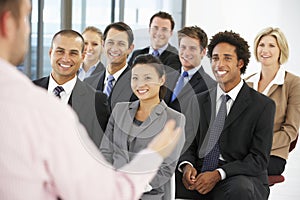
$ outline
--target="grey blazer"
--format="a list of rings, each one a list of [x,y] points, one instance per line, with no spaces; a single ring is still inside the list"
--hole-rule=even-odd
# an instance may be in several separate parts
[[[147,147],[148,143],[162,130],[168,119],[175,119],[177,126],[181,127],[184,132],[185,120],[184,115],[168,107],[163,100],[153,110],[150,115],[140,126],[136,125],[133,121],[139,105],[139,100],[132,102],[127,102],[117,103],[111,114],[102,142],[100,146],[100,150],[104,156],[114,167],[119,168],[130,162],[139,151]],[[174,172],[182,149],[184,144],[185,138],[183,133],[179,143],[171,155],[164,160],[157,174],[151,182],[150,184],[153,189],[149,192],[144,193],[141,199],[170,199],[170,180]]]
[[[99,146],[102,138],[105,127],[109,117],[109,111],[106,96],[105,94],[97,92],[87,84],[81,81],[77,77],[76,83],[74,87],[68,104],[71,105],[74,110],[78,116],[80,121],[85,127],[90,137],[97,146]],[[49,81],[49,76],[33,81],[37,85],[46,89],[48,89]],[[97,99],[98,105],[94,104]],[[100,123],[103,127],[101,129]]]

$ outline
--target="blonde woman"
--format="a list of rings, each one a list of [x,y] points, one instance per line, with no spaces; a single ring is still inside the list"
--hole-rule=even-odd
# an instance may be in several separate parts
[[[96,74],[105,70],[105,68],[102,62],[101,63],[101,58],[103,42],[103,35],[101,31],[101,30],[96,27],[92,26],[87,26],[82,33],[83,39],[84,37],[85,49],[85,58],[83,63],[78,72],[78,78],[83,81],[86,78],[92,75]]]
[[[262,30],[256,37],[254,41],[254,52],[256,60],[261,64],[260,72],[250,75],[246,80],[247,84],[256,90],[266,95],[276,102],[276,110],[274,122],[274,130],[272,149],[268,169],[268,175],[277,175],[282,174],[285,168],[287,158],[288,158],[290,143],[296,139],[299,130],[300,118],[300,78],[297,76],[285,70],[283,64],[287,62],[289,55],[289,49],[287,40],[281,29],[269,27]]]

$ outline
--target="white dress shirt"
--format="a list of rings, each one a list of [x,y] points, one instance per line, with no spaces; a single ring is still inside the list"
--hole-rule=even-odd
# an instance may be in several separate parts
[[[123,73],[126,68],[127,68],[128,64],[126,62],[126,65],[118,71],[112,75],[114,77],[114,81],[112,81],[112,85],[114,86],[117,81],[122,73]],[[107,69],[106,67],[106,69],[104,81],[104,87],[103,87],[104,89],[108,81],[108,77],[110,74]],[[128,73],[130,73],[129,71]]]
[[[228,115],[233,104],[237,97],[237,96],[241,89],[244,83],[243,80],[239,80],[241,81],[231,90],[227,93],[223,93],[225,92],[220,88],[219,83],[217,87],[216,102],[216,114],[220,107],[222,100],[221,96],[226,94],[230,96],[230,98],[227,102],[226,105],[227,111],[227,115]],[[226,178],[226,174],[224,170],[220,168],[217,168],[221,176],[221,180],[223,180]],[[181,172],[183,172],[181,167],[185,164],[189,164],[189,165],[193,166],[192,163],[191,163],[187,161],[184,161],[179,164],[178,169]],[[221,160],[225,161],[221,154],[220,155],[220,160]]]
[[[270,82],[262,93],[263,94],[267,96],[270,89],[273,85],[283,85],[285,80],[285,73],[286,71],[284,67],[282,66],[281,65],[275,76],[273,80]],[[261,77],[261,71],[260,71],[248,79],[247,82],[252,82],[253,84],[253,89],[258,90],[258,84]]]
[[[72,92],[77,80],[77,76],[74,77],[74,78],[62,85],[57,84],[57,83],[53,78],[51,74],[50,74],[49,78],[48,93],[49,94],[53,96],[55,96],[53,92],[54,88],[58,86],[62,86],[64,89],[65,90],[60,93],[61,99],[61,100],[64,104],[68,104],[69,99],[72,93]]]

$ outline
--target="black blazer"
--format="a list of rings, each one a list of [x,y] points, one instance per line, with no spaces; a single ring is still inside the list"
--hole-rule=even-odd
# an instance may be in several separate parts
[[[216,82],[205,72],[202,66],[199,69],[192,77],[189,81],[182,89],[175,100],[171,102],[172,95],[178,79],[180,75],[180,71],[174,71],[172,72],[167,74],[166,79],[166,83],[167,91],[164,99],[168,106],[172,108],[185,114],[186,112],[187,105],[189,104],[191,97],[195,95],[205,91],[211,88],[216,86]]]
[[[178,52],[178,51],[175,47],[170,44],[168,44],[168,46],[166,50],[160,55],[159,56],[160,61],[165,65],[165,69],[167,73],[168,73],[175,70],[179,70],[181,66],[181,63],[179,59]],[[128,65],[131,66],[134,60],[138,55],[145,54],[149,54],[149,51],[150,47],[145,47],[147,48],[135,50],[132,54],[129,60]]]
[[[137,98],[132,91],[131,86],[131,71],[129,67],[128,65],[126,68],[120,76],[112,89],[110,96],[108,98],[108,103],[111,111],[113,109],[117,102],[131,102],[137,100]],[[104,71],[100,73],[89,77],[83,81],[87,83],[97,90],[102,92],[104,88],[104,80],[106,71]]]
[[[226,162],[221,167],[225,172],[227,177],[238,175],[244,175],[258,178],[261,183],[268,184],[267,173],[267,169],[272,142],[273,132],[273,126],[275,110],[275,105],[274,101],[254,90],[244,83],[235,101],[234,102],[226,119],[224,127],[219,140],[220,148],[220,152]],[[183,161],[190,161],[197,170],[201,171],[202,163],[205,152],[208,137],[205,137],[207,133],[210,123],[212,123],[215,115],[216,88],[213,89],[194,97],[188,109],[194,115],[189,115],[187,120],[186,131],[196,131],[197,135],[192,144],[188,149],[181,157],[179,163]]]
[[[77,80],[68,103],[69,103],[77,114],[81,123],[85,126],[90,137],[94,142],[98,146],[99,146],[109,118],[110,113],[109,110],[106,95],[101,92],[97,92],[87,84],[77,79]],[[48,89],[49,81],[49,76],[33,81],[33,83],[43,88]]]

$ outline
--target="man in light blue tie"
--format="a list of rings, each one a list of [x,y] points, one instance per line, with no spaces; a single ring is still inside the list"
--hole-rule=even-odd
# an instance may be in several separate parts
[[[131,74],[130,68],[127,62],[127,57],[132,51],[134,47],[133,41],[134,37],[132,30],[128,25],[123,22],[116,22],[111,24],[106,27],[103,34],[104,46],[104,52],[106,56],[107,65],[106,70],[98,74],[88,77],[83,81],[87,83],[97,90],[102,91],[107,95],[110,108],[111,111],[118,102],[127,102],[132,101],[138,99],[133,93],[130,86]]]
[[[202,92],[216,85],[216,82],[205,72],[201,62],[206,54],[206,49],[208,41],[206,33],[199,27],[195,26],[191,26],[189,27],[185,27],[178,31],[179,49],[179,56],[181,64],[181,68],[179,72],[175,71],[167,74],[166,83],[168,90],[164,100],[170,107],[185,114],[186,107],[189,101],[190,97],[194,95]]]
[[[205,91],[215,86],[216,82],[205,72],[201,62],[205,55],[206,55],[206,51],[208,40],[206,33],[200,27],[194,26],[185,27],[178,31],[179,51],[179,56],[181,64],[180,72],[174,71],[168,74],[167,73],[166,82],[167,92],[164,99],[168,106],[182,113],[186,116],[192,113],[187,113],[187,108],[189,103],[191,99],[194,95]],[[195,133],[186,129],[186,141],[183,149],[183,153],[190,145],[195,137]],[[177,169],[176,173],[176,189],[177,187],[177,183],[181,181],[181,173]],[[180,191],[176,191],[176,193],[180,193]]]

